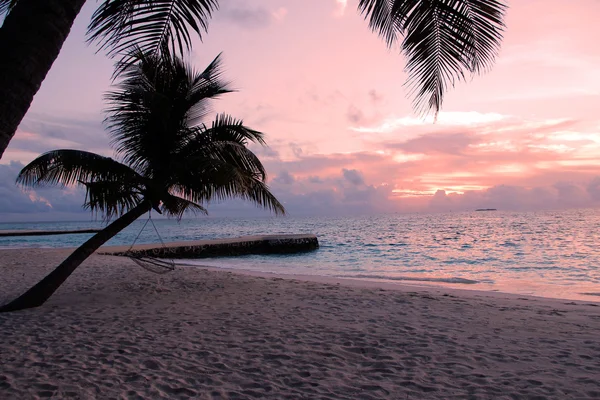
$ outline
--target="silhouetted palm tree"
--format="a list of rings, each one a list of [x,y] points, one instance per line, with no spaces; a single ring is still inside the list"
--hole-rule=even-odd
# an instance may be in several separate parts
[[[120,215],[117,219],[78,248],[48,276],[20,297],[4,307],[0,311],[10,311],[39,306],[44,303],[81,263],[107,241],[142,215],[152,209],[167,215],[179,217],[187,210],[205,212],[202,204],[211,200],[237,197],[249,200],[276,213],[284,214],[284,208],[265,185],[266,171],[254,153],[246,147],[249,142],[264,144],[263,134],[244,126],[242,122],[227,115],[220,115],[208,126],[201,122],[209,113],[208,101],[230,91],[221,76],[219,56],[201,73],[197,73],[180,59],[138,53],[138,63],[126,65],[116,90],[106,96],[109,105],[107,123],[119,161],[88,152],[76,150],[54,150],[42,155],[23,168],[16,181],[26,186],[80,184],[86,188],[85,207],[93,211],[99,211],[108,219]]]
[[[369,21],[369,26],[375,31],[392,47],[403,37],[400,47],[407,59],[406,69],[409,75],[407,84],[414,98],[415,106],[418,110],[439,112],[448,87],[465,78],[465,73],[476,74],[486,71],[493,63],[501,42],[504,25],[504,15],[507,7],[505,1],[491,0],[360,0],[359,10]]]
[[[0,159],[3,154],[62,47],[78,14],[86,0],[0,0],[0,16],[7,14],[0,31]],[[207,21],[218,6],[217,0],[103,0],[93,15],[88,30],[88,41],[97,41],[111,55],[130,54],[129,49],[135,45],[149,54],[159,54],[166,46],[180,50],[191,47],[191,30],[200,35],[207,27]]]

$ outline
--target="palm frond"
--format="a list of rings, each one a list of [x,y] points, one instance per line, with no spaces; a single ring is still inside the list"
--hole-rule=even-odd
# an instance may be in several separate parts
[[[101,181],[117,182],[134,186],[140,185],[143,179],[138,173],[129,167],[110,158],[101,156],[93,153],[77,150],[64,149],[60,150],[54,150],[43,154],[24,167],[20,172],[17,178],[17,183],[27,186],[58,185],[66,186],[78,183]]]
[[[230,82],[223,79],[223,67],[222,52],[199,74],[190,66],[188,66],[188,78],[191,83],[191,88],[187,100],[189,108],[186,116],[188,124],[193,125],[197,124],[211,112],[210,104],[208,104],[209,100],[215,100],[224,94],[233,92]]]
[[[93,212],[101,212],[106,220],[111,220],[114,216],[119,216],[138,205],[144,200],[140,191],[124,182],[111,180],[106,181],[81,182],[86,188],[86,198],[83,207]]]
[[[10,12],[13,7],[17,4],[18,0],[0,0],[0,16],[1,16]]]
[[[214,142],[204,144],[197,151],[193,153],[185,149],[181,152],[182,158],[179,162],[172,162],[171,167],[173,172],[173,176],[184,176],[187,174],[191,174],[195,175],[215,172],[228,171],[233,175],[237,174],[237,170],[261,180],[266,180],[266,171],[263,165],[256,155],[248,148],[235,142]],[[188,147],[194,147],[192,141]]]
[[[251,129],[243,124],[242,119],[236,119],[229,115],[225,114],[218,114],[212,123],[210,129],[203,126],[198,135],[199,140],[205,141],[216,142],[222,141],[225,142],[235,142],[245,146],[250,142],[257,143],[261,145],[266,145],[264,138],[264,134],[258,131]]]
[[[139,53],[138,62],[123,69],[121,80],[113,91],[108,93],[105,97],[109,104],[108,115],[105,121],[112,139],[111,143],[125,162],[137,170],[144,170],[146,175],[152,173],[153,168],[170,158],[193,136],[194,129],[189,128],[208,112],[208,102],[224,93],[230,92],[226,84],[221,78],[221,62],[218,56],[203,72],[198,73],[190,66],[177,57],[167,60],[156,56]]]
[[[266,177],[266,171],[260,160],[247,146],[248,142],[257,142],[263,145],[265,144],[262,133],[244,126],[242,121],[223,114],[218,116],[213,122],[210,129],[203,125],[197,129],[186,144],[179,150],[178,157],[171,165],[174,175],[184,174],[196,171],[209,171],[213,169],[233,170],[238,169],[247,172],[264,181]],[[190,165],[195,166],[190,169]]]
[[[474,74],[481,73],[491,68],[497,54],[503,36],[505,11],[507,7],[502,1],[494,0],[359,0],[359,10],[369,21],[369,26],[385,40],[388,46],[392,46],[403,36],[401,48],[408,60],[406,68],[409,74],[407,84],[414,99],[415,108],[419,111],[426,112],[432,110],[437,114],[441,108],[446,91],[460,80],[465,80],[465,73]]]
[[[245,191],[239,195],[240,198],[251,201],[259,206],[275,213],[275,215],[285,215],[286,212],[284,207],[271,192],[266,183],[256,179],[253,179],[251,185],[247,187]]]
[[[201,40],[202,34],[207,31],[208,21],[212,15],[218,8],[218,0],[104,0],[100,7],[96,10],[88,27],[88,41],[99,43],[101,49],[106,50],[110,56],[122,55],[127,59],[129,49],[136,45],[147,54],[158,55],[165,54],[164,49],[174,50],[182,54],[191,47],[192,39],[190,32],[195,32]]]
[[[180,193],[182,197],[198,203],[205,203],[213,201],[221,201],[231,198],[240,198],[251,201],[278,214],[284,214],[285,210],[271,193],[264,181],[264,176],[256,171],[243,168],[215,158],[207,158],[203,160],[191,160],[188,170],[180,170],[174,176],[175,182],[172,183],[173,192]]]
[[[369,18],[369,28],[372,30],[377,32],[385,41],[388,47],[392,47],[397,41],[400,33],[401,35],[402,27],[399,14],[393,11],[393,7],[399,1],[395,0],[361,0],[358,5],[359,13],[365,16],[365,19]]]
[[[252,202],[256,205],[273,212],[277,215],[285,215],[285,208],[270,191],[267,185],[258,179],[249,175],[245,175],[242,179],[237,180],[216,178],[210,179],[205,179],[202,183],[194,182],[188,182],[189,184],[175,187],[177,191],[183,194],[183,197],[190,199],[195,202],[202,202],[206,203],[214,201],[222,201],[234,198],[238,198]]]
[[[185,212],[200,213],[206,215],[208,214],[207,210],[201,205],[189,200],[173,195],[169,194],[162,199],[161,209],[163,214],[176,217],[177,219],[181,219]]]

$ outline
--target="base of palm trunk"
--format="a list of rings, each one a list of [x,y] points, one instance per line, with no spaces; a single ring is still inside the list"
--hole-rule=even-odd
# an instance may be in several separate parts
[[[74,271],[84,261],[99,248],[118,233],[150,209],[148,203],[144,202],[123,215],[96,234],[77,249],[64,261],[54,270],[38,283],[18,298],[6,305],[0,307],[0,313],[5,312],[16,311],[38,307],[44,304],[51,296],[66,280]]]

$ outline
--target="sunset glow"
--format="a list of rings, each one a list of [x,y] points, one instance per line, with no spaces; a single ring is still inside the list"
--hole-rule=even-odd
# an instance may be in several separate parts
[[[510,2],[504,43],[494,68],[487,74],[459,84],[450,94],[435,124],[432,115],[422,117],[412,109],[405,82],[404,59],[395,49],[389,51],[357,13],[358,0],[302,1],[262,0],[254,2],[226,1],[213,20],[205,42],[195,44],[192,60],[201,69],[222,50],[229,78],[239,92],[215,104],[215,111],[226,111],[267,134],[268,150],[255,149],[266,165],[274,192],[287,201],[290,212],[308,212],[306,199],[343,211],[346,204],[361,202],[365,212],[443,211],[489,206],[528,209],[599,205],[600,199],[597,183],[600,175],[600,76],[597,71],[600,60],[599,28],[594,17],[600,15],[599,1],[526,0]],[[101,127],[102,93],[109,88],[113,62],[84,44],[84,27],[94,6],[93,2],[84,9],[60,57],[47,78],[17,136],[1,161],[7,167],[11,161],[27,163],[41,152],[58,147],[75,147],[111,155],[107,138]],[[445,196],[450,203],[437,202],[435,196]]]

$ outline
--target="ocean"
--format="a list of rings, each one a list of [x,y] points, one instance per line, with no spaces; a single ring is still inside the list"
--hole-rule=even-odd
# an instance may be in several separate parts
[[[153,219],[164,242],[187,240],[210,239],[262,234],[315,233],[318,237],[321,248],[314,252],[290,255],[249,256],[194,260],[184,262],[223,268],[241,269],[282,274],[317,275],[343,277],[417,285],[433,285],[580,300],[600,301],[600,210],[580,210],[527,212],[510,212],[498,211],[428,214],[404,214],[340,217],[216,218],[200,217],[180,220]],[[84,242],[91,234],[0,238],[0,248],[57,247],[74,247]],[[77,222],[0,223],[0,230],[27,229],[77,229],[101,227],[100,221]],[[146,221],[143,217],[111,240],[108,245],[130,245]],[[149,223],[138,239],[138,243],[152,243],[160,241]]]

